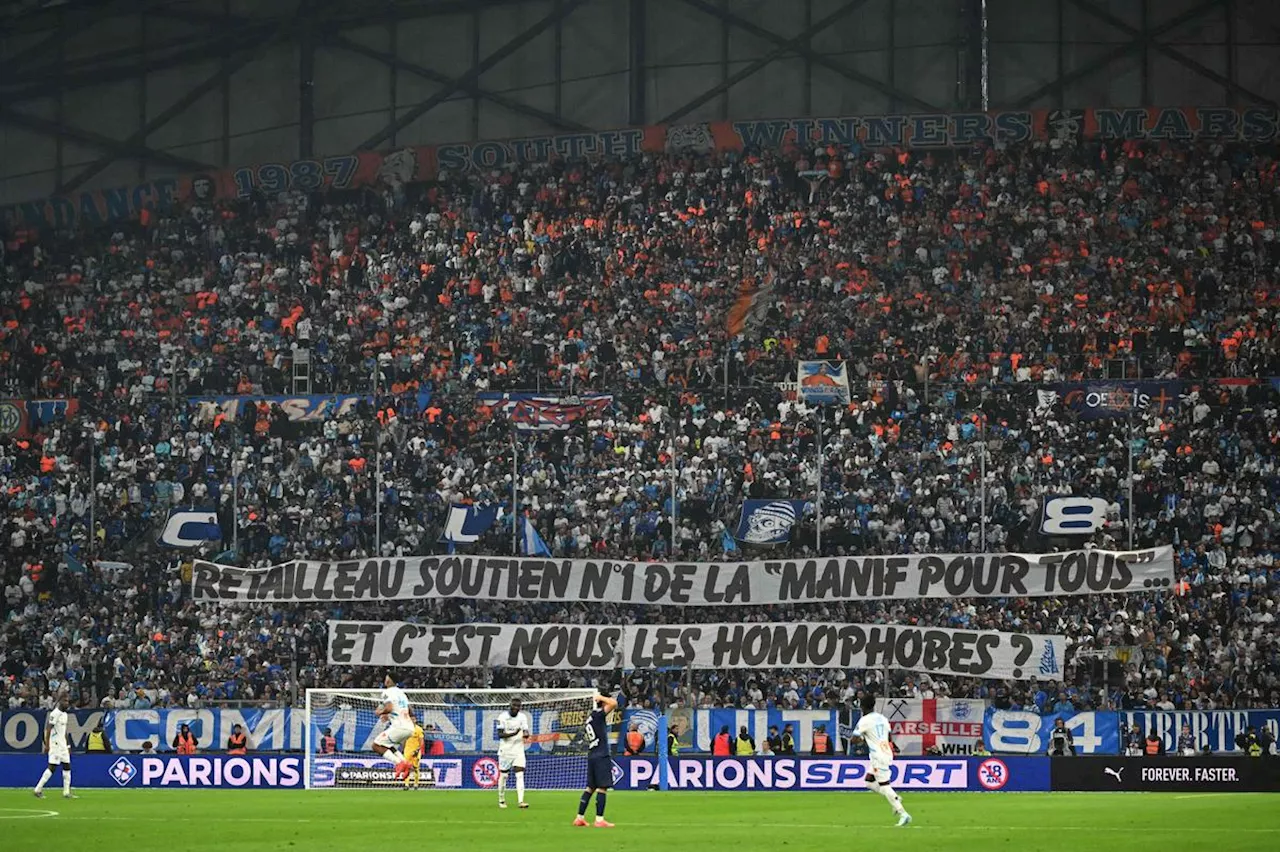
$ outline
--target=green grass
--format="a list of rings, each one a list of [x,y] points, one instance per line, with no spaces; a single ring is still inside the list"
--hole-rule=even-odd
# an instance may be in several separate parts
[[[240,850],[415,850],[541,852],[576,850],[667,852],[730,850],[841,850],[883,848],[897,850],[1093,852],[1280,850],[1280,795],[1187,794],[905,794],[904,800],[916,821],[912,827],[897,829],[886,801],[864,792],[763,793],[631,792],[610,794],[607,816],[618,825],[612,831],[570,827],[579,795],[572,792],[530,792],[531,809],[498,811],[493,793],[450,791],[341,791],[83,790],[78,800],[65,800],[53,789],[39,802],[28,791],[0,790],[0,847],[4,852],[198,850],[233,852]]]

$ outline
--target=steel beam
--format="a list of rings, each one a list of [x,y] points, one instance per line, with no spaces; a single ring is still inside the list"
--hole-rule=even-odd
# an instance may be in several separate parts
[[[1234,106],[1237,102],[1235,85],[1238,81],[1236,58],[1237,40],[1235,22],[1235,0],[1227,0],[1222,5],[1226,37],[1225,54],[1225,66],[1227,70],[1227,76],[1233,85],[1227,89],[1227,104]]]
[[[474,65],[464,74],[451,80],[430,97],[410,109],[367,139],[359,146],[359,150],[370,150],[391,137],[444,101],[464,86],[476,83],[483,74],[507,58],[581,5],[586,0],[567,0],[563,4],[518,35],[511,39],[487,57]]]
[[[72,91],[84,88],[131,80],[141,75],[221,58],[247,40],[239,36],[228,33],[218,35],[194,49],[185,49],[181,47],[163,56],[149,56],[129,64],[106,68],[88,69],[65,75],[61,91]],[[52,96],[59,91],[58,83],[46,79],[27,87],[3,91],[0,98],[10,104]],[[137,54],[136,50],[131,49],[130,54]]]
[[[755,74],[784,55],[802,52],[804,43],[813,33],[828,26],[864,5],[868,0],[849,0],[843,5],[789,39],[770,34],[769,39],[779,44],[776,48],[716,85],[690,100],[658,121],[659,124],[669,124],[684,116],[728,90],[733,86]],[[718,14],[719,9],[711,13]]]
[[[414,4],[392,3],[380,8],[364,0],[353,0],[327,17],[327,28],[334,29],[382,25],[427,17],[470,13],[496,7],[518,4],[524,0],[447,0]],[[188,22],[215,26],[226,19],[222,15],[187,9],[158,9],[154,14]],[[243,25],[254,27],[277,24],[293,16],[289,15],[235,16],[234,20]],[[261,3],[260,7],[271,11],[274,5],[287,10],[289,6],[281,4]]]
[[[67,138],[109,153],[116,157],[132,157],[170,166],[187,171],[205,171],[214,168],[209,164],[145,146],[114,139],[86,129],[30,115],[5,106],[0,106],[0,122],[20,127],[51,138]]]
[[[1221,4],[1222,0],[1206,0],[1148,31],[1143,37],[1121,45],[1078,68],[1066,75],[1048,82],[1014,101],[1010,106],[1016,109],[1024,108],[1032,104],[1041,97],[1059,88],[1064,91],[1068,85],[1093,74],[1122,58],[1141,49],[1146,41],[1152,41],[1161,35],[1197,18]]]
[[[852,81],[872,89],[888,97],[916,107],[922,110],[934,112],[939,111],[938,107],[873,77],[848,67],[826,55],[809,50],[805,42],[809,36],[832,21],[851,13],[864,4],[867,0],[857,0],[829,15],[812,28],[807,28],[804,39],[798,42],[766,29],[734,13],[723,10],[707,0],[681,0],[686,4],[727,22],[759,38],[786,49],[776,53],[770,61],[788,53],[795,53]]]
[[[142,4],[137,0],[112,0],[85,11],[83,15],[73,14],[61,6],[60,22],[47,37],[16,52],[0,61],[0,80],[29,79],[26,66],[40,57],[55,56],[54,61],[37,66],[40,70],[37,80],[56,73],[56,45],[75,34],[97,26],[109,18],[139,15],[144,16],[156,11],[175,0],[153,0],[148,4]],[[81,64],[82,60],[74,60],[73,65]],[[65,64],[59,63],[59,67],[66,68]]]
[[[1151,39],[1147,38],[1146,34],[1150,28],[1149,12],[1150,0],[1139,0],[1139,13],[1140,27],[1138,33],[1130,32],[1126,33],[1132,38],[1140,38],[1144,41],[1141,53],[1140,84],[1140,104],[1147,105],[1152,103],[1151,93]],[[1078,6],[1088,13],[1092,15],[1094,11]]]
[[[646,52],[647,0],[628,0],[628,121],[633,127],[645,124],[647,113],[646,103],[647,85]]]
[[[1145,58],[1147,50],[1154,49],[1200,75],[1236,93],[1259,103],[1276,107],[1276,101],[1242,86],[1232,79],[1219,73],[1182,53],[1172,46],[1147,36],[1146,32],[1136,29],[1088,0],[1068,0],[1072,5],[1128,35],[1143,42]],[[1204,11],[1209,11],[1225,4],[1225,0],[1213,0]],[[1144,66],[1144,89],[1148,87],[1146,83],[1149,72]],[[1142,8],[1145,21],[1148,0],[1144,0]],[[1150,96],[1144,98],[1144,103],[1150,103]]]
[[[961,30],[963,34],[963,84],[964,88],[963,99],[956,99],[967,109],[981,109],[982,95],[982,42],[983,32],[981,0],[965,0],[959,13]]]
[[[323,37],[324,44],[351,52],[379,62],[395,70],[407,72],[436,83],[448,84],[453,81],[448,75],[380,50],[368,47],[340,34],[331,34]],[[574,121],[566,119],[501,94],[486,90],[468,81],[458,86],[461,90],[475,97],[489,101],[508,110],[540,120],[558,129],[575,132],[588,132],[591,128]]]
[[[558,121],[562,118],[563,110],[563,14],[554,24],[553,37],[553,63],[554,89],[553,112]],[[563,0],[555,0],[556,9],[559,10]]]
[[[170,106],[152,119],[125,141],[126,145],[136,146],[157,130],[168,123],[210,92],[221,87],[227,78],[256,57],[265,49],[292,36],[300,22],[306,3],[298,3],[296,16],[288,21],[277,24],[271,32],[254,42],[242,45],[227,62],[214,73],[195,86]],[[56,194],[72,191],[99,173],[114,161],[115,157],[109,154],[90,164],[56,189]]]
[[[317,38],[315,23],[315,12],[316,0],[301,0],[299,8],[300,13],[299,40],[299,87],[298,96],[299,118],[298,155],[302,160],[312,158],[314,151],[314,127],[315,123],[314,96],[315,57]]]

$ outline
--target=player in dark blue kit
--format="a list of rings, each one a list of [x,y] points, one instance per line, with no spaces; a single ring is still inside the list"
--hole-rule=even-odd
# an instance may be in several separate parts
[[[606,793],[613,785],[612,767],[606,719],[618,706],[617,700],[598,694],[594,699],[595,708],[590,714],[586,727],[586,738],[588,745],[587,776],[586,788],[580,799],[579,810],[573,826],[588,826],[585,815],[593,793],[596,797],[596,810],[595,827],[610,828],[614,825],[604,820]]]

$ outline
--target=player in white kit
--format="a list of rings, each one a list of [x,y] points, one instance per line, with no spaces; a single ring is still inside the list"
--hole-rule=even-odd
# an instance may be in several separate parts
[[[395,767],[404,762],[402,747],[406,740],[413,734],[415,725],[409,706],[409,701],[404,691],[397,686],[389,673],[384,680],[384,689],[381,696],[377,715],[387,722],[386,728],[375,738],[372,747],[374,752],[388,759]]]
[[[913,818],[905,811],[900,797],[890,786],[890,768],[894,757],[890,736],[890,726],[886,717],[875,710],[875,696],[867,692],[860,701],[862,715],[855,728],[854,735],[864,740],[868,747],[870,767],[867,777],[868,787],[886,798],[899,818],[897,825],[901,827],[910,824]]]
[[[524,773],[526,762],[525,750],[527,738],[531,735],[531,727],[528,715],[521,711],[521,699],[513,698],[508,711],[497,719],[496,727],[499,740],[498,755],[499,771],[498,782],[499,808],[506,808],[505,796],[508,774],[514,772],[515,776],[519,808],[524,809],[529,806],[525,801],[525,790]]]
[[[33,792],[36,798],[44,798],[44,786],[50,781],[56,769],[61,768],[64,798],[78,798],[71,793],[71,775],[70,752],[67,737],[69,699],[65,694],[58,699],[56,707],[48,712],[44,741],[44,751],[48,756],[48,764]]]

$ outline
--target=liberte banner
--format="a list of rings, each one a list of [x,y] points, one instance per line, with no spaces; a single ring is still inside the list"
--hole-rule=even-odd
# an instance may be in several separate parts
[[[703,669],[774,668],[887,668],[1000,679],[1061,679],[1064,637],[891,625],[819,623],[772,623],[645,626],[468,624],[458,625],[429,625],[399,622],[329,621],[329,664],[422,667],[517,667],[533,669],[629,669],[687,667]]]
[[[648,563],[475,556],[441,556],[338,562],[296,561],[256,570],[199,561],[192,568],[192,594],[195,601],[254,603],[462,598],[510,601],[558,601],[702,606],[925,598],[1058,596],[1151,591],[1170,588],[1173,580],[1173,548],[1164,547],[1124,552],[1094,550],[1044,554],[917,555],[721,563]]]

